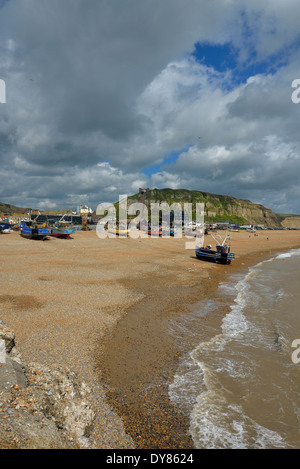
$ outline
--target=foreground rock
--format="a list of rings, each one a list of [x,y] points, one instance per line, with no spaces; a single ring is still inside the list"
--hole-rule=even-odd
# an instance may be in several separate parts
[[[44,367],[38,364],[22,364],[20,356],[15,346],[14,333],[6,327],[0,323],[0,449],[58,449],[87,448],[91,447],[88,439],[95,415],[89,400],[90,391],[83,382],[79,382],[75,374],[59,367]]]

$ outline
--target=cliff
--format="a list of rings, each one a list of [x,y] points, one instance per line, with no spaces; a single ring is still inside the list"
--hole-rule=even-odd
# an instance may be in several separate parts
[[[300,215],[281,215],[281,225],[285,228],[300,228]]]
[[[203,202],[205,205],[205,222],[216,222],[227,221],[236,223],[240,225],[249,223],[253,224],[262,225],[266,227],[281,227],[281,218],[271,210],[259,204],[256,204],[248,200],[239,199],[229,196],[220,195],[197,191],[191,191],[184,189],[175,190],[174,189],[155,189],[147,191],[145,195],[145,203],[149,210],[151,203],[156,203],[167,202],[170,206],[173,203],[181,203],[183,208],[183,203],[190,203],[194,204]],[[128,198],[128,206],[134,202],[141,201],[141,197],[138,193]]]

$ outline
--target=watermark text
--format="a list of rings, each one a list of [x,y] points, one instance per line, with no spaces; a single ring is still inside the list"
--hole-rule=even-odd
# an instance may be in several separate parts
[[[171,205],[165,202],[157,203],[151,203],[149,208],[144,204],[140,202],[133,203],[128,208],[127,195],[119,195],[118,214],[116,207],[113,203],[109,204],[99,204],[96,210],[96,216],[103,216],[98,222],[96,230],[97,234],[100,239],[111,238],[125,238],[129,237],[133,239],[155,237],[168,238],[172,237],[177,238],[187,237],[185,249],[195,249],[196,246],[203,247],[204,239],[204,203],[199,203],[193,204],[189,202],[185,203],[174,203]],[[131,216],[135,216],[132,220]]]
[[[293,348],[297,349],[293,351],[292,356],[292,362],[295,364],[299,364],[300,362],[300,339],[295,339],[292,343],[292,348]]]
[[[2,364],[6,363],[6,349],[5,342],[2,338],[0,341],[0,364]]]
[[[293,103],[298,104],[300,101],[300,79],[294,79],[291,86],[293,87],[291,88],[295,88],[295,89],[292,94],[291,97]]]
[[[6,85],[4,80],[0,79],[0,102],[1,104],[5,104],[6,102]]]

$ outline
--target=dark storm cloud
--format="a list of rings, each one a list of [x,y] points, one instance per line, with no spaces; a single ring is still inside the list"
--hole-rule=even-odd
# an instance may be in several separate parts
[[[1,186],[0,200],[28,205],[25,201],[56,204],[99,203],[104,198],[112,200],[121,192],[133,193],[142,184],[170,185],[221,192],[232,190],[241,195],[244,191],[255,197],[255,191],[274,190],[278,187],[287,194],[295,187],[297,177],[299,142],[298,127],[300,106],[295,106],[290,99],[290,83],[298,74],[297,47],[294,55],[289,51],[289,63],[270,75],[263,73],[242,84],[236,83],[230,70],[222,74],[189,59],[195,43],[203,41],[216,44],[232,43],[237,50],[239,63],[254,57],[261,60],[295,44],[298,34],[299,4],[293,0],[263,3],[257,0],[236,2],[232,1],[166,0],[8,0],[0,10],[0,75],[7,83],[7,105],[0,107],[0,157],[3,179],[10,182]],[[186,147],[191,144],[191,149],[180,157],[177,163],[158,171],[150,180],[141,172],[144,167],[162,163],[167,155]],[[198,135],[204,135],[203,141],[198,142]]]

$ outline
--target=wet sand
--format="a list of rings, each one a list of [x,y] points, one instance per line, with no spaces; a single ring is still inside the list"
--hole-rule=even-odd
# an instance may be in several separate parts
[[[17,344],[24,361],[41,363],[49,366],[58,364],[75,371],[92,389],[97,418],[90,439],[98,448],[192,448],[193,444],[188,434],[188,418],[170,403],[168,397],[168,385],[172,380],[180,359],[194,345],[181,340],[175,340],[169,332],[170,324],[187,314],[202,299],[212,296],[220,281],[224,281],[229,274],[253,264],[277,251],[300,247],[300,231],[259,231],[257,236],[246,232],[232,233],[232,250],[237,255],[230,267],[197,261],[193,251],[185,249],[185,239],[99,239],[94,232],[77,232],[71,240],[52,239],[43,242],[24,239],[17,233],[0,236],[0,319],[15,331]],[[203,318],[203,340],[207,340],[208,331],[218,328],[225,312],[221,308],[218,312]],[[208,235],[206,244],[215,244]]]

